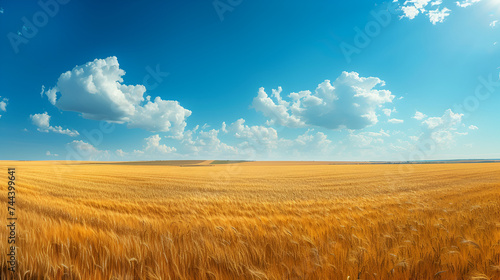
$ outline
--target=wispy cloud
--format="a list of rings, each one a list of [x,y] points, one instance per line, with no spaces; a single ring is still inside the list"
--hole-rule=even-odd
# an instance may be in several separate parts
[[[51,126],[50,124],[50,120],[51,116],[49,116],[47,112],[43,112],[45,113],[30,115],[33,124],[38,127],[37,130],[41,132],[49,132],[49,131],[60,134],[64,134],[73,137],[78,136],[79,134],[77,130],[64,129],[60,126]]]

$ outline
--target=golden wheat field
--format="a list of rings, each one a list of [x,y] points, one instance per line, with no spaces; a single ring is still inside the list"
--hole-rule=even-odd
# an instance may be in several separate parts
[[[375,164],[349,165],[322,163],[250,162],[227,164],[212,164],[208,161],[170,164],[51,162],[16,162],[0,161],[1,170],[16,167],[18,228],[17,235],[18,270],[12,279],[317,279],[500,279],[500,163],[439,164]],[[9,279],[6,266],[7,230],[1,230],[0,235],[2,279]],[[7,217],[7,189],[3,186],[0,196],[2,203],[0,217]],[[6,175],[0,177],[1,186],[8,184]]]

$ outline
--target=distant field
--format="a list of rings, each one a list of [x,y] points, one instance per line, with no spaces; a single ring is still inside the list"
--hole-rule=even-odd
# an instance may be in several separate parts
[[[207,164],[213,161],[195,160],[171,160],[169,161],[141,161],[119,162],[112,162],[100,163],[102,162],[86,163],[89,164],[103,164],[122,165],[151,165],[172,166],[194,165],[196,165]]]
[[[19,269],[16,279],[345,279],[500,279],[500,163],[415,164],[346,164],[323,162],[251,162],[216,164],[206,161],[147,164],[143,163],[25,162],[0,161],[0,165],[5,174],[0,177],[0,185],[7,186],[7,167],[16,167],[17,177],[18,253]],[[2,279],[6,279],[7,231],[2,229],[0,236]],[[0,214],[5,224],[7,215],[7,189],[2,187]]]

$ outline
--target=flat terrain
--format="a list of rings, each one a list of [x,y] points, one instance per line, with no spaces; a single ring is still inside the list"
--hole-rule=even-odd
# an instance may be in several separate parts
[[[17,175],[18,255],[19,267],[16,279],[345,279],[500,279],[500,163],[405,164],[352,164],[348,165],[323,163],[250,162],[219,164],[201,161],[178,164],[111,163],[17,162],[0,161],[0,185],[7,186],[7,167],[15,167]],[[0,230],[1,279],[6,279],[7,230]],[[2,186],[0,216],[6,225],[7,214],[7,188]]]

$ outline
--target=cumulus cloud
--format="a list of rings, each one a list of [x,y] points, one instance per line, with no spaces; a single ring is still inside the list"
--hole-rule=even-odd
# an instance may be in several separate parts
[[[289,114],[290,102],[284,101],[281,97],[282,88],[280,86],[277,90],[273,89],[272,92],[272,97],[275,97],[276,103],[267,95],[264,88],[259,88],[258,96],[254,98],[252,106],[256,111],[260,111],[267,117],[271,119],[269,123],[272,124],[276,122],[280,125],[292,127],[300,127],[305,125],[305,123],[297,117]],[[303,96],[307,95],[304,91]]]
[[[428,14],[430,22],[434,25],[437,23],[442,23],[446,17],[450,15],[450,10],[445,7],[446,8],[444,8],[440,10],[438,9],[429,11]]]
[[[292,160],[297,158],[314,160],[321,159],[325,160],[332,159],[332,153],[334,150],[335,146],[331,140],[322,132],[315,132],[314,129],[308,129],[305,133],[299,135],[294,139],[289,139],[279,138],[277,142],[278,146],[277,149],[272,151],[271,155],[277,155],[281,159]]]
[[[425,8],[431,0],[407,0],[409,1],[405,1],[401,9],[402,10],[404,15],[401,17],[406,17],[410,19],[414,19],[420,12],[424,13],[425,12]]]
[[[315,132],[314,129],[309,129],[305,132],[292,139],[280,138],[277,131],[271,127],[255,125],[252,126],[246,125],[244,119],[240,119],[228,126],[228,132],[234,136],[240,142],[235,146],[237,154],[246,158],[255,159],[255,158],[264,159],[294,159],[298,158],[305,159],[331,159],[331,155],[334,147],[331,140],[322,132]]]
[[[6,111],[8,100],[9,99],[5,98],[2,99],[1,95],[0,98],[0,111],[6,112]],[[2,116],[1,114],[0,117]]]
[[[49,151],[46,151],[46,156],[51,156],[58,157],[59,155],[58,154],[54,154]]]
[[[324,133],[320,132],[313,133],[314,131],[313,129],[309,129],[303,134],[298,136],[294,141],[295,146],[304,147],[303,151],[312,151],[316,150],[324,152],[328,151],[332,142],[327,137]]]
[[[490,27],[494,28],[496,25],[498,21],[499,20],[495,20],[493,21],[489,24],[490,26]]]
[[[47,112],[42,113],[44,114],[38,114],[30,115],[32,122],[36,127],[37,125],[37,130],[41,132],[47,132],[51,131],[55,133],[68,135],[69,136],[74,137],[79,135],[78,131],[74,130],[66,129],[64,129],[60,126],[51,126],[50,124],[50,120],[51,116],[49,116]]]
[[[478,130],[478,127],[474,125],[470,125],[468,128],[471,130]]]
[[[351,132],[348,137],[348,142],[352,147],[359,148],[368,148],[377,143],[383,143],[384,141],[383,139],[375,137],[372,137],[366,134],[361,133],[357,134]]]
[[[6,112],[6,110],[8,99],[6,98],[0,99],[3,101],[0,101],[0,111],[2,111]],[[0,97],[1,98],[1,95]]]
[[[190,158],[191,159],[200,159],[205,158],[209,159],[220,158],[240,159],[242,158],[238,153],[238,149],[222,142],[218,137],[220,130],[213,129],[206,131],[201,130],[197,126],[190,130],[186,130],[183,134],[181,138],[173,136],[163,137],[157,134],[148,137],[144,139],[145,143],[141,149],[137,149],[132,152],[126,152],[121,149],[116,150],[115,154],[119,159],[161,160]]]
[[[121,149],[119,149],[115,151],[115,154],[120,157],[123,157],[129,154],[125,152]]]
[[[215,129],[203,130],[203,127],[197,126],[190,130],[186,130],[182,138],[170,136],[162,138],[158,135],[153,135],[144,139],[145,144],[142,148],[127,152],[119,149],[114,152],[114,156],[121,160],[161,160],[187,158],[192,159],[216,159],[277,160],[308,159],[312,160],[325,159],[330,159],[334,146],[326,134],[309,129],[295,138],[288,139],[278,137],[277,131],[271,127],[255,125],[247,125],[244,119],[240,119],[225,127],[227,132],[224,137],[228,139],[233,145],[228,144],[219,138],[221,129]]]
[[[229,132],[227,130],[227,126],[225,122],[223,122],[221,127],[221,131],[225,133]]]
[[[114,153],[121,158],[148,159],[154,159],[158,160],[167,159],[192,158],[221,158],[240,159],[245,158],[239,152],[238,148],[234,147],[222,142],[218,137],[220,130],[214,129],[206,130],[200,129],[197,125],[194,129],[184,131],[182,137],[170,136],[162,138],[158,135],[153,135],[144,139],[146,145],[141,149],[137,149],[130,153],[125,152],[120,149]],[[161,143],[168,140],[169,146]],[[210,126],[206,125],[205,128],[206,129]]]
[[[246,120],[240,119],[235,122],[229,126],[229,131],[238,139],[244,140],[239,145],[240,148],[246,150],[255,150],[257,153],[261,151],[265,151],[267,152],[273,149],[276,149],[278,144],[278,136],[277,132],[274,128],[270,127],[260,126],[249,126],[244,124]]]
[[[222,157],[227,158],[235,158],[238,154],[238,150],[237,148],[222,142],[219,138],[220,131],[226,129],[226,133],[228,132],[224,122],[221,130],[213,129],[204,132],[203,127],[200,131],[198,126],[197,126],[191,130],[187,130],[184,134],[184,137],[180,141],[180,152],[193,156],[202,157],[213,157],[218,158]]]
[[[440,8],[444,1],[440,0],[431,1],[429,0],[408,0],[403,3],[400,7],[402,14],[400,18],[407,18],[411,20],[420,14],[427,15],[430,21],[433,25],[444,22],[445,18],[450,15],[451,10],[446,7]],[[466,0],[461,2],[456,2],[458,6],[463,7],[467,7],[481,0]],[[432,10],[428,10],[428,7],[436,7]]]
[[[406,17],[410,19],[414,19],[420,12],[419,13],[419,9],[414,6],[405,6],[401,7],[402,11],[403,11],[404,15],[403,17]]]
[[[422,113],[423,112],[416,111],[415,115],[411,118],[413,118],[417,120],[422,120],[426,118],[428,116]]]
[[[103,151],[98,149],[91,144],[88,143],[81,140],[75,140],[67,144],[67,148],[68,152],[67,157],[68,160],[103,160],[109,158],[109,155],[108,151]]]
[[[176,151],[176,149],[172,147],[169,147],[163,144],[160,144],[161,138],[158,134],[157,135],[153,135],[145,139],[146,143],[145,147],[144,152],[155,153],[164,154],[168,154]]]
[[[395,108],[391,109],[385,108],[386,109],[382,109],[382,111],[385,115],[389,117],[389,115],[390,117],[392,113],[397,113],[397,110]]]
[[[444,146],[446,146],[454,142],[456,135],[465,135],[468,133],[457,131],[461,126],[463,114],[453,113],[451,109],[447,109],[441,117],[430,117],[422,121],[422,125],[424,126],[424,133],[420,138],[428,138],[432,139],[435,143]]]
[[[464,114],[453,113],[451,109],[447,109],[442,117],[430,117],[423,121],[423,124],[427,126],[428,129],[445,128],[457,127],[457,125],[461,123],[461,119],[463,115]]]
[[[383,105],[387,103],[392,103],[394,97],[389,90],[374,89],[376,86],[385,86],[385,82],[375,77],[364,78],[355,72],[343,72],[332,84],[328,79],[319,85],[313,93],[308,90],[290,93],[287,101],[281,97],[282,87],[272,91],[272,97],[268,96],[263,87],[259,91],[258,96],[254,98],[252,105],[255,110],[261,112],[270,119],[268,124],[277,124],[289,127],[302,127],[313,126],[331,129],[360,129],[378,123],[377,111],[382,109]]]
[[[481,0],[465,0],[463,1],[458,1],[456,2],[457,6],[465,8],[466,7],[468,7],[480,1]]]
[[[149,101],[143,106],[139,106],[136,108],[136,112],[133,118],[130,118],[128,125],[129,128],[141,128],[150,131],[155,131],[170,132],[174,135],[182,135],[186,125],[185,119],[191,114],[191,111],[185,109],[176,101],[169,101],[163,100],[159,97],[156,97],[154,102]]]
[[[352,160],[360,159],[361,160],[377,159],[387,157],[393,149],[391,147],[394,136],[387,131],[382,129],[379,131],[360,131],[350,130],[348,135],[339,142],[333,153],[336,155],[337,159]]]
[[[231,144],[227,143],[219,138],[222,129],[210,129],[197,126],[190,130],[185,131],[182,138],[170,136],[162,138],[158,135],[154,135],[145,139],[146,144],[141,149],[137,149],[132,152],[125,152],[119,148],[114,154],[120,159],[164,159],[195,158],[200,159],[204,158],[211,159],[217,158],[222,159],[245,159],[249,160],[260,159],[270,160],[275,159],[329,159],[334,146],[326,134],[309,129],[295,138],[288,139],[279,137],[277,131],[272,127],[257,125],[247,125],[244,119],[240,119],[226,126],[227,133],[223,134]]]
[[[51,103],[62,110],[81,113],[83,118],[97,120],[103,120],[111,122],[126,123],[131,128],[140,128],[150,131],[170,132],[176,135],[181,135],[186,125],[186,119],[192,112],[184,108],[176,101],[164,100],[157,96],[152,102],[150,96],[145,95],[146,89],[144,85],[125,85],[123,79],[125,71],[120,68],[117,58],[113,56],[105,59],[97,59],[80,66],[75,66],[72,70],[61,74],[55,86],[46,91],[43,86],[41,94],[45,94]]]

